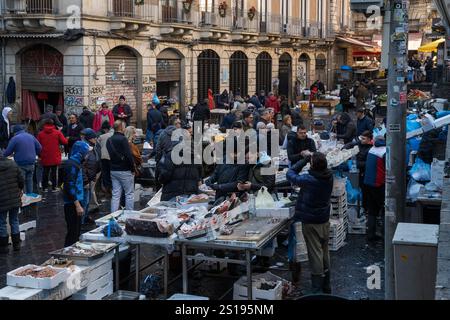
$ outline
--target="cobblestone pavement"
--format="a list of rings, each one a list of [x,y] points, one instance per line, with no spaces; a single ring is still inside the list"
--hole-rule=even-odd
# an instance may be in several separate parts
[[[18,253],[11,250],[9,254],[0,256],[0,287],[6,286],[6,272],[30,263],[40,264],[49,258],[48,252],[58,249],[63,246],[66,229],[65,225],[61,195],[57,194],[48,194],[39,207],[37,222],[37,228],[26,232],[26,239],[22,244],[22,250]],[[364,299],[384,299],[384,290],[368,290],[366,284],[368,275],[365,268],[376,263],[381,267],[381,276],[384,277],[383,264],[383,246],[370,247],[366,245],[365,237],[353,235],[347,237],[347,244],[337,252],[331,252],[332,279],[333,293],[342,297],[355,300]],[[239,277],[229,277],[227,271],[217,274],[195,271],[190,274],[189,288],[191,294],[204,295],[214,299],[225,298],[232,299],[232,290],[225,296],[226,291],[232,288],[234,281]],[[279,262],[284,263],[284,267],[277,269],[270,269],[273,273],[289,279],[289,274],[286,269],[286,247],[280,246],[271,261],[272,266]],[[160,248],[149,246],[143,246],[142,255],[142,266],[146,265],[153,259],[163,253]],[[306,291],[310,288],[308,264],[303,262],[302,283],[302,288]],[[181,292],[181,279],[177,279],[169,288],[170,294]],[[143,277],[147,274],[161,272],[161,267],[157,265],[147,269],[143,273]],[[100,212],[107,212],[109,203],[105,202],[101,207]],[[132,289],[132,283],[126,283],[122,285],[122,289]],[[175,271],[171,273],[172,278],[177,275]],[[98,217],[102,213],[98,213],[93,217]]]

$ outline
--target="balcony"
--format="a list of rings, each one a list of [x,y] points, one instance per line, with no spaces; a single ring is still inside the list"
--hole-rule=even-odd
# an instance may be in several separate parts
[[[30,32],[34,33],[43,32],[48,32],[56,29],[56,14],[58,14],[57,5],[57,0],[0,0],[0,6],[5,22],[5,27],[7,31],[24,32]]]
[[[108,0],[107,16],[111,19],[111,30],[123,32],[127,33],[132,32],[139,33],[148,30],[151,23],[158,23],[158,6],[147,3],[145,0],[143,4],[138,4],[133,0]]]
[[[198,23],[198,13],[192,8],[188,13],[178,1],[174,0],[160,0],[158,11],[159,23],[163,25],[161,29],[161,35],[179,36],[192,35],[193,29],[197,27]]]

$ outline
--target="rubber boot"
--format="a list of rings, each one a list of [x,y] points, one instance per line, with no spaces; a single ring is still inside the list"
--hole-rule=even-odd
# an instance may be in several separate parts
[[[301,263],[297,262],[289,262],[289,269],[291,272],[292,283],[296,286],[298,286],[300,282],[301,272]]]
[[[312,275],[311,279],[312,281],[312,286],[311,293],[314,294],[322,294],[323,292],[324,281],[324,277],[321,275]]]
[[[9,237],[0,237],[0,254],[5,254],[9,253]]]
[[[332,293],[330,279],[330,271],[326,271],[324,275],[323,289],[323,293],[327,294],[331,294]]]
[[[21,245],[20,234],[12,234],[11,236],[13,244],[13,250],[16,251],[20,251],[21,247]]]

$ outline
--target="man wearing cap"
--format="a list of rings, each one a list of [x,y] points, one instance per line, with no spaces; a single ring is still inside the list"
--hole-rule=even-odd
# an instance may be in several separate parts
[[[46,119],[52,119],[56,128],[62,128],[63,126],[63,125],[59,120],[56,114],[52,112],[54,107],[51,105],[47,105],[45,108],[45,112],[40,118],[40,128],[42,128]]]
[[[84,196],[83,206],[84,212],[81,223],[84,224],[94,221],[88,221],[89,216],[89,206],[92,195],[91,188],[95,183],[98,173],[100,172],[101,146],[97,144],[97,135],[93,129],[87,128],[81,132],[82,141],[86,142],[89,146],[89,150],[87,154],[83,163],[83,174]]]
[[[94,117],[95,117],[94,113],[91,112],[87,106],[83,107],[83,110],[79,117],[79,120],[81,124],[82,124],[84,128],[93,128]]]
[[[156,146],[155,134],[160,130],[162,129],[164,123],[162,114],[157,108],[156,110],[155,102],[151,102],[148,106],[149,107],[147,115],[147,122],[146,141],[153,144],[153,146]]]
[[[14,137],[10,140],[7,148],[4,153],[4,157],[8,157],[14,153],[14,159],[25,179],[25,193],[28,194],[33,193],[33,180],[36,158],[41,152],[42,146],[34,136],[26,132],[24,127],[21,125],[15,125],[13,129]]]
[[[128,104],[125,103],[126,100],[124,95],[121,95],[119,99],[119,103],[115,105],[113,109],[113,113],[115,121],[120,120],[124,121],[126,124],[126,126],[129,126],[130,122],[130,118],[133,116],[131,108]]]

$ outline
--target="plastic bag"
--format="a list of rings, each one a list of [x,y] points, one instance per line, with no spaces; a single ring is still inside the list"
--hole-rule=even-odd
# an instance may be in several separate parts
[[[421,124],[415,120],[407,120],[406,123],[406,128],[407,132],[410,132],[415,130],[421,128]]]
[[[444,170],[445,166],[445,161],[440,161],[436,159],[433,159],[433,161],[431,165],[431,182],[435,184],[438,188],[442,189],[443,187]]]
[[[276,208],[276,204],[272,196],[268,190],[267,187],[263,186],[260,191],[258,191],[255,201],[255,207],[258,209]]]
[[[407,192],[407,199],[409,199],[414,202],[416,201],[421,189],[424,186],[413,179],[411,179],[408,185]]]
[[[410,170],[409,172],[411,176],[415,181],[420,182],[427,182],[431,181],[431,167],[429,164],[425,163],[419,158],[417,158],[416,162]]]
[[[357,202],[360,198],[360,193],[358,189],[354,188],[353,187],[350,181],[350,180],[347,179],[346,183],[347,199],[348,203],[353,204],[357,203]]]

